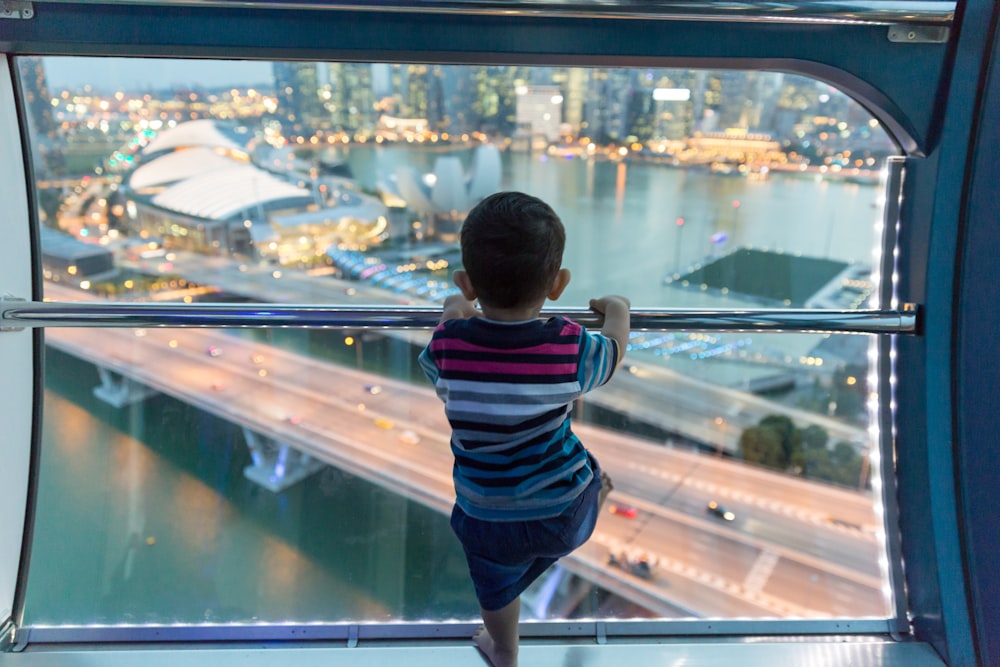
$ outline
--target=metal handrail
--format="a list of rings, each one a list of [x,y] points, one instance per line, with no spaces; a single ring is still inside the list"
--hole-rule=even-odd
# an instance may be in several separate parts
[[[442,309],[431,307],[301,305],[282,305],[265,303],[217,304],[50,302],[26,301],[5,297],[0,299],[0,330],[41,327],[172,327],[255,328],[278,327],[346,329],[431,329],[438,323]],[[632,331],[691,331],[740,332],[745,331],[913,334],[918,332],[918,307],[909,303],[901,310],[854,310],[842,311],[815,309],[696,310],[676,309],[636,309],[631,312]],[[561,316],[571,318],[586,326],[600,325],[596,314],[583,308],[542,311],[544,317]]]
[[[901,23],[947,26],[953,22],[956,5],[955,0],[798,0],[794,2],[780,2],[773,0],[645,0],[422,0],[238,0],[95,0],[104,4],[180,6],[238,6],[242,9],[298,9],[401,12],[429,14],[469,14],[510,16],[514,15],[592,18],[619,18],[794,23],[810,22],[888,25]],[[49,0],[57,2],[77,2],[81,0]]]

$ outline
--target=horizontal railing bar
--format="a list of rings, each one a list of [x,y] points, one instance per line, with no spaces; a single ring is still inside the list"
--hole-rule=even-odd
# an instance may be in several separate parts
[[[299,9],[402,12],[429,14],[473,14],[506,16],[519,15],[592,18],[620,18],[793,23],[812,22],[888,25],[897,23],[951,25],[957,2],[945,0],[799,0],[793,3],[770,0],[743,0],[739,3],[728,0],[597,0],[518,0],[514,2],[503,0],[140,0],[96,0],[105,4],[180,6],[222,6],[241,9]],[[77,2],[81,0],[53,0],[57,2]]]
[[[431,329],[438,323],[442,309],[435,307],[364,306],[356,307],[316,305],[283,305],[263,303],[220,304],[39,302],[15,300],[0,297],[0,326],[4,329],[44,327],[168,327],[257,328],[280,327],[348,329]],[[632,331],[758,331],[910,334],[917,332],[917,307],[908,306],[901,311],[864,310],[848,311],[793,309],[725,310],[639,309],[631,312]],[[600,325],[596,313],[583,308],[542,311],[543,317],[564,316],[591,327]]]
[[[468,640],[478,624],[469,622],[359,623],[333,623],[287,624],[203,624],[87,626],[28,626],[19,630],[23,644],[63,644],[160,642],[319,641],[347,640],[354,626],[360,641],[412,640]],[[611,619],[600,621],[607,638],[626,638],[640,636],[682,637],[712,636],[808,636],[819,641],[827,641],[819,635],[836,635],[838,644],[849,640],[848,635],[883,636],[891,633],[891,621],[886,619],[709,619],[670,619],[634,621]],[[596,622],[575,620],[530,622],[521,624],[521,637],[526,638],[564,639],[596,636]]]

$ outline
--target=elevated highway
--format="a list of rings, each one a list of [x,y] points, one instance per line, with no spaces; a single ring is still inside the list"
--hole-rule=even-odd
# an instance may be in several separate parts
[[[825,429],[833,442],[841,440],[863,446],[870,438],[864,430],[814,413],[785,406],[753,394],[699,380],[644,359],[652,358],[636,352],[627,359],[632,373],[621,373],[614,383],[586,397],[587,402],[615,412],[627,413],[634,419],[691,440],[713,445],[735,454],[742,429],[758,423],[761,418],[773,414],[787,415],[801,427],[815,424]],[[361,282],[340,280],[327,276],[279,269],[270,265],[242,263],[226,257],[211,257],[193,253],[175,252],[171,261],[162,259],[133,261],[118,258],[118,265],[155,274],[167,272],[180,275],[190,282],[217,287],[221,291],[257,302],[346,305],[369,304],[404,305],[432,305],[406,294],[394,294]],[[429,339],[429,331],[383,331],[376,335],[390,335],[423,347]]]
[[[870,496],[811,483],[721,459],[672,448],[581,423],[574,428],[615,480],[616,489],[609,501],[637,507],[634,520],[604,512],[592,541],[564,561],[570,570],[663,616],[730,617],[778,617],[881,616],[888,613],[879,563],[879,522]],[[389,380],[212,329],[116,329],[52,328],[45,332],[46,344],[240,425],[252,432],[379,484],[440,511],[449,512],[454,498],[447,422],[431,387]],[[623,548],[636,549],[657,559],[660,565],[651,578],[641,578],[608,564],[609,553]],[[737,519],[727,523],[705,513],[706,502],[715,499],[734,511]],[[47,298],[78,301],[83,294],[47,285]],[[377,383],[381,390],[373,394],[369,387]]]

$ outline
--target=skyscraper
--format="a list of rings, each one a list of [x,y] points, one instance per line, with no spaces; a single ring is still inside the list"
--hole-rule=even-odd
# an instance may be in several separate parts
[[[579,135],[580,130],[583,119],[583,110],[587,87],[589,80],[589,70],[582,68],[569,68],[566,85],[563,92],[564,98],[563,120],[567,124],[574,135]]]
[[[632,86],[632,70],[599,68],[591,71],[591,80],[587,90],[583,114],[586,127],[582,132],[598,143],[621,142],[626,138],[627,108],[628,99]]]
[[[44,173],[57,168],[61,162],[62,155],[56,147],[54,140],[56,138],[57,128],[53,114],[46,78],[43,59],[39,57],[22,57],[17,60],[23,84],[22,88],[28,119],[29,131],[33,139],[32,146],[35,171]]]
[[[329,97],[327,108],[334,129],[370,135],[374,130],[377,119],[375,113],[375,94],[373,80],[373,66],[368,63],[330,63],[329,68]]]
[[[443,95],[445,106],[445,114],[448,120],[447,129],[453,136],[472,131],[472,107],[474,99],[474,86],[472,68],[467,66],[446,65],[441,67]]]
[[[329,124],[329,119],[319,95],[318,66],[316,63],[276,62],[272,65],[278,104],[277,113],[288,121],[290,134],[306,134],[325,124]]]
[[[442,70],[439,65],[433,67],[423,64],[414,64],[407,67],[406,87],[404,99],[403,115],[413,118],[426,118],[430,128],[439,131],[445,129],[445,120],[446,116]]]
[[[516,122],[519,129],[528,132],[531,138],[541,138],[550,143],[559,140],[562,121],[564,100],[560,87],[551,85],[535,85],[530,87],[524,86],[518,87],[516,99]]]
[[[516,126],[516,89],[518,85],[526,83],[530,75],[530,68],[513,66],[482,66],[473,69],[474,95],[472,107],[475,128],[488,134],[512,135]]]

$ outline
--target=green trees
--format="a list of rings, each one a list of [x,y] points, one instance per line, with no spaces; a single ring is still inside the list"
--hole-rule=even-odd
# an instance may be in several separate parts
[[[861,477],[865,468],[862,456],[853,444],[839,440],[831,449],[828,445],[829,435],[826,430],[816,424],[800,429],[785,415],[767,415],[758,424],[744,430],[740,437],[739,446],[742,459],[777,470],[797,474],[810,479],[815,479],[852,487],[868,484]]]

